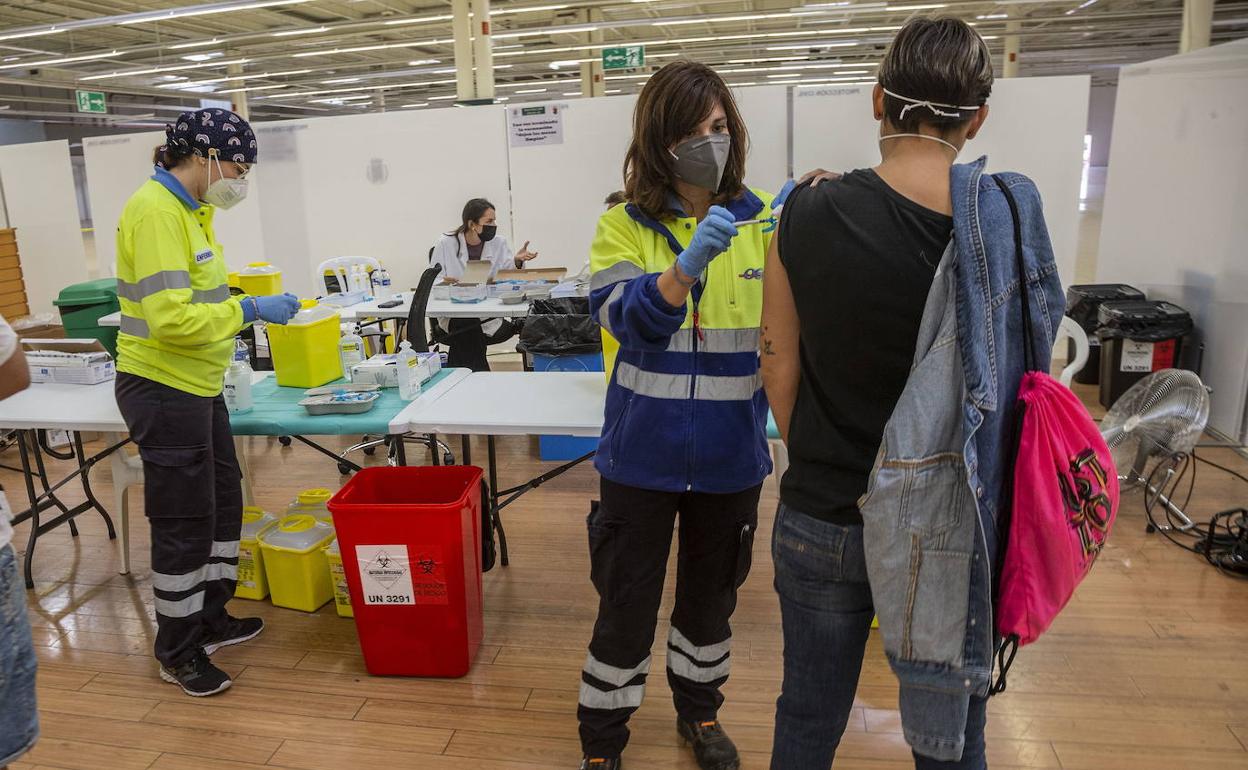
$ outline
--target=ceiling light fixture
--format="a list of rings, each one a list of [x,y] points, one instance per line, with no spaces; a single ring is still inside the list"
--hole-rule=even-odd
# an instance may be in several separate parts
[[[1066,11],[1064,15],[1072,15],[1078,11],[1086,8],[1096,3],[1099,0],[1086,0],[1077,7]]]
[[[44,36],[61,33],[67,31],[62,28],[52,27],[47,29],[31,31],[19,32],[8,34],[0,35],[0,41],[29,38],[34,37]]]
[[[271,33],[271,37],[288,37],[312,34],[317,34],[331,31],[331,28],[326,26],[312,28],[289,30]]]
[[[442,96],[435,96],[427,97],[431,101],[436,101],[456,99],[458,97],[455,95],[446,95]]]
[[[249,92],[263,91],[279,89],[291,87],[292,84],[276,84],[274,85],[244,87],[221,90],[214,92],[218,94],[227,94]]]
[[[63,57],[23,63],[17,64],[11,64],[0,66],[0,69],[27,68],[34,68],[44,66],[82,62],[110,58],[114,58],[124,54],[116,50],[106,53],[68,57]]]
[[[323,84],[329,85],[344,84],[358,82],[362,79],[358,77],[350,77],[348,78],[342,78],[319,81]]]
[[[209,63],[157,67],[135,70],[119,71],[87,76],[78,79],[82,81],[89,81],[162,73],[204,68],[216,68],[236,64],[247,64],[251,59],[241,58],[230,60],[215,60]]]
[[[206,6],[192,6],[152,12],[143,12],[139,14],[134,14],[135,18],[130,18],[117,21],[117,25],[129,25],[165,21],[174,19],[239,11],[252,10],[269,7],[300,4],[311,0],[260,0],[259,2],[214,4]]]
[[[536,89],[522,89],[515,92],[517,94],[526,94],[545,93],[549,89],[543,88]]]
[[[346,48],[337,48],[291,54],[295,58],[301,58],[354,53],[401,48],[409,48],[452,43],[454,39],[415,41],[390,44],[383,44]]]
[[[447,14],[393,20],[384,22],[383,26],[395,26],[428,23],[453,20],[453,15]]]
[[[201,53],[182,56],[181,58],[186,61],[197,62],[204,62],[220,58],[224,56],[224,52],[213,52],[209,53]]]
[[[990,14],[976,15],[976,20],[992,20],[1005,19],[1009,18],[1009,14],[1003,13],[994,13]]]
[[[180,50],[213,45],[218,45],[221,41],[215,37],[208,40],[201,40],[183,43],[167,46],[168,50]]]

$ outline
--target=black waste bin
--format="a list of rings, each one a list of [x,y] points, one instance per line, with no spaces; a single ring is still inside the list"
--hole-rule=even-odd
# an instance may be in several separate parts
[[[1099,401],[1108,408],[1135,383],[1154,372],[1170,368],[1179,368],[1184,344],[1193,327],[1191,315],[1182,308],[1165,301],[1119,301],[1102,303],[1098,312],[1099,328],[1097,333],[1102,344]]]
[[[521,329],[518,348],[526,354],[567,355],[580,355],[600,352],[602,348],[600,328],[590,313],[588,297],[568,297],[534,301]]]
[[[1145,294],[1134,287],[1124,284],[1085,284],[1069,286],[1066,296],[1066,314],[1079,324],[1088,337],[1089,347],[1088,358],[1084,367],[1074,375],[1074,382],[1096,385],[1100,379],[1101,342],[1096,335],[1099,324],[1098,312],[1102,303],[1110,301],[1145,300]],[[1075,346],[1073,340],[1067,340],[1067,360],[1073,360],[1075,356]]]

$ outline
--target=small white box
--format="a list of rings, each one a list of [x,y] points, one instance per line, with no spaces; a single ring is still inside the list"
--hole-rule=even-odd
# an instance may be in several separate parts
[[[398,388],[397,354],[378,354],[352,368],[352,384],[374,385],[384,388]],[[423,385],[441,370],[440,353],[417,353],[418,362],[417,367],[419,382]]]
[[[115,364],[111,356],[97,339],[26,339],[21,343],[27,360],[32,382],[90,385],[98,384],[114,379],[116,375]]]

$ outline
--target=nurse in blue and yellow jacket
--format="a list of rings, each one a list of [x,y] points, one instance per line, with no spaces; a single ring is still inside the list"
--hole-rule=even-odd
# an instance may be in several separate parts
[[[156,150],[156,172],[127,202],[117,228],[117,276],[122,315],[118,347],[116,391],[119,407],[142,459],[145,477],[145,512],[150,522],[152,583],[158,629],[154,646],[162,678],[194,696],[212,695],[229,687],[232,680],[208,659],[214,650],[253,638],[264,628],[260,618],[234,619],[225,611],[237,578],[242,506],[240,473],[222,393],[224,373],[231,360],[238,332],[255,320],[286,324],[299,307],[293,295],[231,297],[224,258],[212,226],[217,209],[229,209],[247,196],[247,175],[257,158],[257,139],[246,121],[234,113],[216,108],[183,113],[166,131],[166,144]]]
[[[713,70],[693,62],[676,62],[658,71],[643,88],[635,110],[633,139],[625,162],[627,204],[614,206],[600,218],[591,253],[591,309],[603,328],[609,354],[618,342],[607,398],[604,427],[595,462],[601,477],[601,495],[588,520],[592,580],[601,600],[580,689],[578,715],[586,770],[616,770],[629,735],[627,720],[642,702],[674,525],[680,521],[676,596],[666,654],[666,674],[674,695],[679,735],[692,746],[700,768],[738,768],[737,751],[718,723],[722,684],[728,679],[731,641],[729,620],[750,565],[761,485],[772,469],[766,441],[767,403],[761,387],[758,348],[764,259],[772,236],[764,224],[738,224],[770,217],[771,196],[743,185],[748,137],[730,90]]]

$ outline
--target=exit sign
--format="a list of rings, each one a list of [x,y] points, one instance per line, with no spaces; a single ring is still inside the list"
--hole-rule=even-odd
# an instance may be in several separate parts
[[[102,92],[80,91],[79,89],[76,93],[78,111],[82,113],[106,113],[106,107],[105,94]]]
[[[628,46],[624,47],[606,48],[602,50],[602,64],[604,70],[632,69],[643,67],[645,63],[644,46]]]

